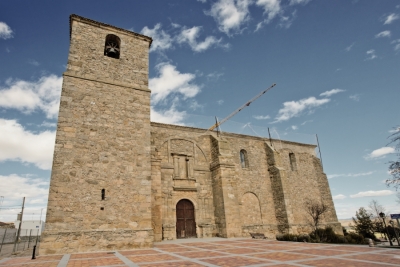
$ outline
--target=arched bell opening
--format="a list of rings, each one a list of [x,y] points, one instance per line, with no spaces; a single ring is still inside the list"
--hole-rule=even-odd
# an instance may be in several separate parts
[[[115,35],[111,34],[107,34],[105,42],[104,55],[112,58],[119,59],[120,57],[120,47],[121,41],[119,37]]]
[[[176,208],[176,236],[178,239],[182,238],[186,238],[197,237],[196,230],[195,214],[195,210],[194,206],[192,202],[186,199],[182,199],[177,203]]]

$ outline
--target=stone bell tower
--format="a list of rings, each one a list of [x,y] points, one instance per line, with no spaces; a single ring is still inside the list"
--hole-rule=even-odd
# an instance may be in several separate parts
[[[150,91],[148,87],[148,54],[152,38],[75,15],[70,15],[70,48],[66,73],[64,73],[52,171],[47,212],[46,229],[43,234],[40,254],[46,254],[121,249],[152,246],[154,238],[151,221],[151,170],[150,147]]]

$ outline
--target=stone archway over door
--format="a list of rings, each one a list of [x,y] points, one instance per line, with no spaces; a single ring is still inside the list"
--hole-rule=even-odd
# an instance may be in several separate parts
[[[177,238],[182,238],[197,237],[196,232],[195,214],[194,210],[194,206],[191,201],[190,201],[186,199],[182,199],[177,203],[176,208],[176,228]]]

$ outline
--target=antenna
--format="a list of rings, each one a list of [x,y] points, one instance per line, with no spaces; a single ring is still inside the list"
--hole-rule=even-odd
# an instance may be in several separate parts
[[[319,143],[318,136],[316,133],[316,137],[319,151],[321,163],[322,169],[323,171],[323,167],[322,156]]]

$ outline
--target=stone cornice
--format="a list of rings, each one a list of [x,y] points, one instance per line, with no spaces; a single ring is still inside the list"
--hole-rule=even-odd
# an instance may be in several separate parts
[[[150,47],[153,40],[152,38],[144,35],[140,34],[124,29],[116,27],[111,25],[85,18],[75,14],[71,14],[70,17],[70,36],[71,38],[72,30],[72,22],[73,20],[83,22],[91,25],[94,26],[106,28],[110,28],[129,35],[132,35],[148,42],[149,42],[149,47]]]
[[[235,166],[235,165],[227,163],[212,163],[210,166],[210,170],[213,171],[219,168],[234,168]]]
[[[181,131],[188,131],[195,132],[197,133],[206,135],[206,134],[210,135],[214,132],[206,132],[209,130],[207,129],[200,128],[185,126],[168,124],[156,122],[151,122],[151,127],[156,127],[174,129],[174,128]],[[223,138],[227,138],[231,137],[235,138],[241,138],[264,141],[269,143],[269,138],[266,138],[254,136],[240,134],[225,132],[223,134]],[[299,146],[311,147],[313,148],[318,147],[315,145],[296,142],[284,140],[272,139],[272,142],[278,142],[278,141],[283,143],[292,144]]]
[[[150,93],[151,92],[148,88],[132,86],[132,85],[126,83],[122,83],[106,79],[99,79],[92,76],[87,75],[83,76],[77,75],[71,72],[71,71],[67,71],[63,73],[63,76],[65,76],[82,79],[90,81],[103,83],[112,85],[117,86],[134,89],[137,90],[148,92]]]

